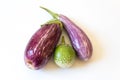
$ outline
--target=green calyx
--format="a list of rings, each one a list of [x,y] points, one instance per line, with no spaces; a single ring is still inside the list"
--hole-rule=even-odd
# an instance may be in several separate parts
[[[54,19],[51,20],[46,23],[49,24],[58,24],[60,26],[61,30],[63,29],[63,25],[61,21]]]
[[[62,36],[61,39],[60,44],[58,46],[62,45],[67,46],[71,46],[68,44],[66,44],[64,36]]]
[[[62,31],[63,28],[63,25],[61,21],[57,18],[60,16],[56,13],[55,13],[48,9],[43,7],[39,7],[41,8],[48,12],[53,18],[53,19],[47,22],[47,24],[54,24],[52,23],[59,24]],[[45,24],[46,24],[46,23],[45,23]]]

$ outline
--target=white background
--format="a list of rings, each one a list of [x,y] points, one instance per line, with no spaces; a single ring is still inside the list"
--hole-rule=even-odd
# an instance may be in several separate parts
[[[76,79],[77,80],[120,80],[120,0],[0,0],[0,80],[72,80]],[[87,62],[82,62],[77,59],[75,63],[71,68],[67,69],[62,69],[58,67],[54,64],[53,60],[49,61],[49,62],[43,69],[35,71],[36,70],[31,70],[26,67],[24,63],[24,52],[26,45],[28,42],[30,38],[36,30],[40,28],[40,24],[44,23],[52,18],[48,13],[43,10],[39,8],[39,6],[43,6],[48,8],[55,12],[60,13],[66,15],[84,30],[92,42],[94,50],[92,58]]]

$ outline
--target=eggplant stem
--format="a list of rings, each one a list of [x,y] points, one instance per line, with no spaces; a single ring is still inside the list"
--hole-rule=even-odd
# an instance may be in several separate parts
[[[48,12],[53,18],[58,20],[58,16],[60,16],[56,13],[55,13],[48,9],[41,6],[39,7],[41,8]]]
[[[62,38],[61,43],[64,44],[65,44],[65,39],[63,35]]]

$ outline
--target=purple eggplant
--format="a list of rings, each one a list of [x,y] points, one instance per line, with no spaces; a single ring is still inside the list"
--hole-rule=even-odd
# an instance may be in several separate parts
[[[83,30],[79,27],[67,17],[63,15],[59,14],[57,14],[43,7],[40,7],[45,10],[53,16],[53,18],[58,19],[63,23],[64,27],[68,34],[72,45],[76,52],[80,60],[86,61],[90,59],[92,55],[93,49],[91,42],[88,37]]]
[[[92,56],[92,52],[93,50],[91,42],[88,37],[82,29],[80,28],[68,18],[67,17],[63,15],[59,15],[60,22],[61,21],[62,21],[64,25],[64,27],[68,34],[70,38],[72,45],[76,51],[78,56],[81,60],[86,61]]]
[[[42,27],[33,35],[28,44],[25,51],[24,57],[25,63],[28,67],[32,69],[36,69],[36,70],[41,68],[45,66],[45,63],[46,65],[49,59],[50,59],[55,48],[59,40],[61,33],[61,29],[59,24],[57,23],[50,23],[48,24],[49,23],[42,25]]]

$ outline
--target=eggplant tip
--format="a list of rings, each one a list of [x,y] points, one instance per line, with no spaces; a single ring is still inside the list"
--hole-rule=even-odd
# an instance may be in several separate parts
[[[28,60],[26,60],[25,63],[26,64],[28,68],[35,70],[36,70],[36,69],[33,64],[32,61]]]

